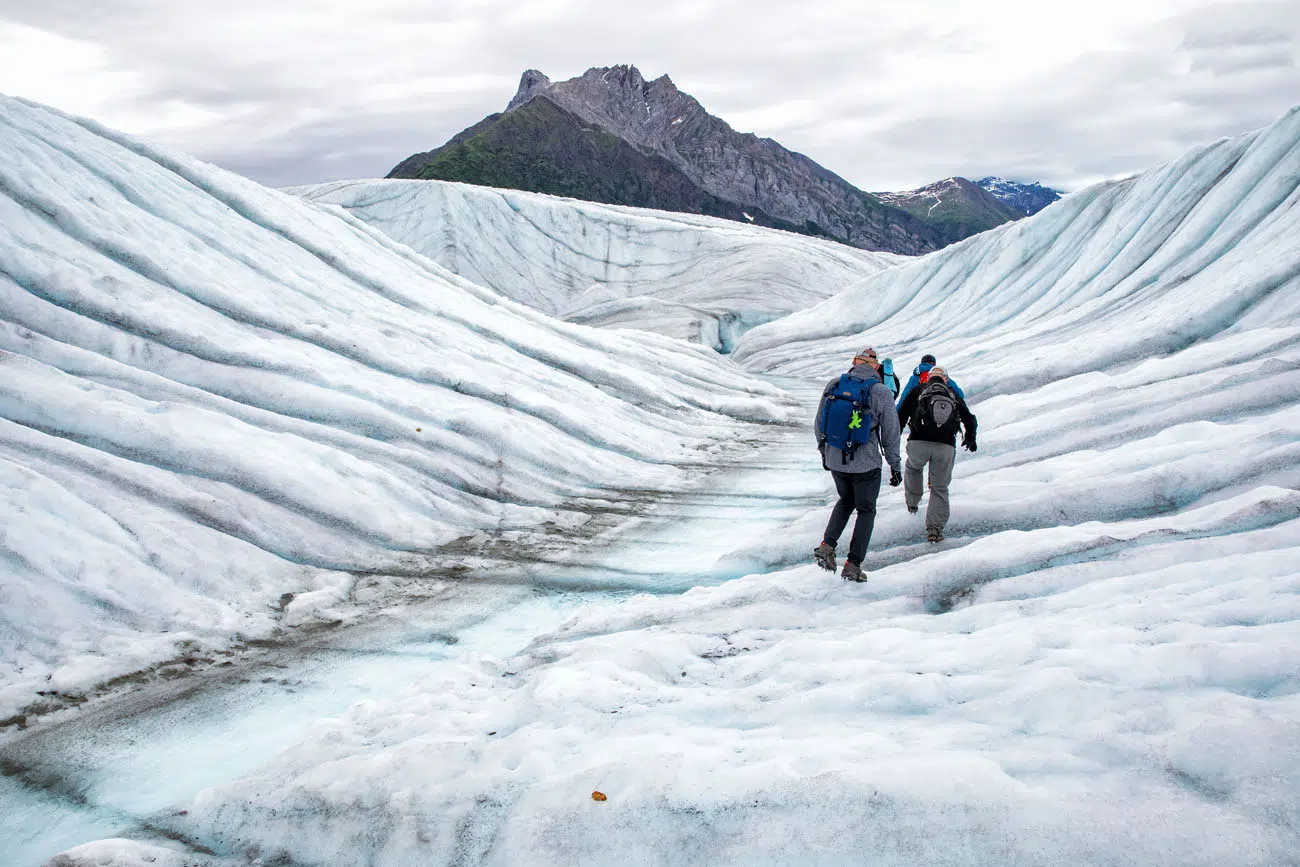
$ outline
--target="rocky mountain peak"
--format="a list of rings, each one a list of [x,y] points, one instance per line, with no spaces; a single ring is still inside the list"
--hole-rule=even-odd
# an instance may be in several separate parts
[[[709,117],[696,99],[679,90],[667,74],[648,82],[638,68],[632,65],[621,64],[607,67],[592,67],[579,77],[553,83],[539,70],[528,70],[523,74],[518,91],[507,107],[507,112],[516,109],[540,94],[591,124],[608,130],[638,147],[672,159],[675,155],[675,141],[687,121]]]
[[[671,79],[668,74],[664,74],[650,82],[653,87],[661,88],[666,91],[678,92],[675,84]]]
[[[678,93],[677,88],[666,73],[651,81],[646,80],[638,68],[632,65],[622,64],[609,67],[594,67],[587,70],[583,75],[562,84],[569,85],[581,82],[583,86],[596,86],[606,90],[620,90],[639,94],[647,98],[656,95]]]
[[[535,69],[528,69],[522,74],[519,86],[515,95],[510,101],[507,107],[507,112],[527,102],[540,92],[552,87],[552,81],[543,73]]]
[[[913,190],[898,192],[880,192],[872,194],[881,202],[908,212],[929,223],[941,232],[945,241],[950,243],[987,228],[1020,218],[1022,214],[979,185],[964,177],[949,177]]]
[[[391,176],[463,181],[615,203],[710,214],[827,237],[865,248],[919,254],[1020,216],[982,189],[962,178],[949,178],[921,191],[871,196],[805,156],[787,150],[776,141],[736,131],[664,75],[648,81],[635,65],[622,64],[588,69],[581,76],[554,82],[536,68],[525,71],[507,109],[457,134],[441,148],[409,157],[392,170]]]
[[[616,87],[634,90],[639,89],[644,91],[647,84],[642,74],[635,66],[624,64],[607,67],[593,67],[587,70],[580,79],[594,80],[607,87]]]

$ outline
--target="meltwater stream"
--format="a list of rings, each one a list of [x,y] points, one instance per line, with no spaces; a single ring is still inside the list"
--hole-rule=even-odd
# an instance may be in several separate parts
[[[136,710],[132,696],[0,749],[10,776],[0,777],[0,865],[35,865],[72,845],[147,828],[159,814],[178,807],[203,788],[236,779],[301,738],[315,720],[340,714],[357,701],[398,694],[447,661],[467,652],[506,655],[517,652],[537,634],[556,626],[579,601],[574,594],[495,589],[499,608],[483,619],[473,609],[494,603],[485,593],[467,593],[436,608],[405,612],[401,626],[366,636],[350,635],[340,646],[311,648],[298,655],[248,667],[238,676],[157,706]]]
[[[317,721],[342,714],[355,702],[401,694],[465,653],[509,657],[558,626],[583,604],[614,604],[638,592],[672,593],[733,578],[761,567],[746,560],[744,550],[828,497],[826,482],[804,430],[773,428],[768,441],[732,468],[709,475],[697,490],[670,496],[652,505],[608,543],[529,585],[458,583],[439,599],[410,606],[378,626],[340,629],[338,636],[215,676],[167,686],[173,693],[160,697],[147,689],[42,724],[0,742],[0,866],[35,867],[57,853],[86,842],[116,836],[159,837],[169,822],[202,789],[234,781],[301,739]]]

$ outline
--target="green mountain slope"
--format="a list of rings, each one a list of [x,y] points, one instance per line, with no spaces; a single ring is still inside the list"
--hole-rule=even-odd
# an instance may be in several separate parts
[[[967,178],[954,177],[945,179],[915,190],[898,193],[880,193],[874,194],[884,202],[906,211],[923,220],[940,232],[945,242],[949,244],[1010,221],[1022,218],[1024,214]]]
[[[705,192],[665,157],[645,153],[611,133],[587,123],[541,95],[515,110],[490,116],[436,150],[412,156],[394,168],[388,177],[454,181],[570,197],[584,200],[714,216],[817,235],[826,234],[814,225],[797,225],[772,218],[758,209],[748,209]]]

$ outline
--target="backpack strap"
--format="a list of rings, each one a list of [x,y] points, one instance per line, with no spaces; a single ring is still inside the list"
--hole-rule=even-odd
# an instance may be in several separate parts
[[[819,439],[819,448],[824,448],[827,440],[827,427],[832,401],[841,399],[837,393],[843,386],[846,374],[842,374],[836,382],[829,385],[823,394],[823,407],[821,421],[821,435]]]

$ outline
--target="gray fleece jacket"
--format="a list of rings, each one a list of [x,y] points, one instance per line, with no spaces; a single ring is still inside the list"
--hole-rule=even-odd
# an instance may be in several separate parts
[[[868,365],[855,365],[848,374],[856,380],[876,382],[869,391],[869,410],[875,447],[865,444],[857,448],[851,461],[842,463],[842,450],[823,443],[822,420],[826,402],[825,393],[838,384],[839,376],[830,381],[824,389],[814,421],[816,437],[822,452],[824,466],[829,470],[846,473],[865,473],[881,468],[882,451],[890,468],[901,470],[900,443],[900,428],[891,390],[881,382],[878,373]]]

